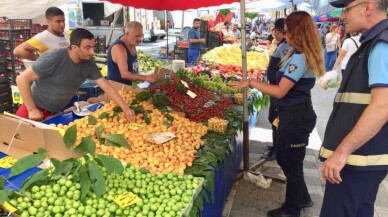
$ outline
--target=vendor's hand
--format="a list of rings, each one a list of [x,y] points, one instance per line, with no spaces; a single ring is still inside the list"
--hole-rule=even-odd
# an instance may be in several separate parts
[[[43,114],[38,108],[33,108],[35,109],[28,110],[28,116],[30,120],[40,121],[44,119],[44,115]]]
[[[200,39],[201,44],[202,43],[206,43],[206,39],[205,38],[201,38],[203,39]]]
[[[237,81],[228,83],[228,85],[229,85],[234,88],[243,88],[249,86],[249,80],[240,80],[242,81]]]
[[[123,110],[125,117],[127,120],[127,121],[131,122],[135,120],[135,112],[131,109],[127,108]]]
[[[145,81],[148,82],[152,83],[156,81],[157,79],[157,78],[156,74],[152,74],[150,75],[146,75],[145,77]]]
[[[342,170],[346,163],[348,156],[337,151],[336,151],[331,155],[330,155],[324,163],[321,169],[322,177],[333,184],[338,184],[343,181],[342,180],[340,176],[340,171]]]

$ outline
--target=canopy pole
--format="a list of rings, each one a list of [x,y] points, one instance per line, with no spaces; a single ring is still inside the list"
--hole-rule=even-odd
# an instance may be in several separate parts
[[[108,36],[106,40],[106,48],[108,48],[112,39],[116,24],[117,21],[120,15],[121,11],[122,10],[119,10],[114,13],[114,18],[112,24],[111,22],[110,30]],[[124,11],[124,8],[128,8],[127,7],[123,7],[123,9]]]
[[[244,171],[249,171],[249,147],[250,143],[249,138],[249,125],[248,114],[247,91],[249,87],[247,87],[243,89],[243,142],[243,163]],[[241,39],[242,61],[242,79],[245,80],[247,79],[247,68],[246,47],[246,36],[245,27],[246,23],[245,12],[245,0],[240,0],[240,12],[241,26],[243,31],[241,31]]]
[[[182,11],[182,16],[181,27],[180,40],[183,40],[183,36],[184,22],[184,17],[185,13],[186,12]]]

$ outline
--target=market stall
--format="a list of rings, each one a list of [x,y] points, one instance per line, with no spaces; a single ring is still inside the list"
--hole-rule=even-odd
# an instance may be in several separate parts
[[[48,156],[55,168],[34,171],[34,175],[17,188],[22,188],[22,195],[16,196],[11,192],[5,191],[3,196],[16,208],[21,216],[32,216],[50,213],[84,214],[87,209],[93,213],[132,216],[132,213],[146,215],[150,212],[157,214],[154,206],[171,207],[158,212],[175,216],[197,215],[212,216],[220,214],[240,166],[242,149],[242,138],[235,139],[242,126],[242,106],[233,104],[246,103],[241,91],[230,90],[225,82],[225,77],[205,76],[201,75],[190,78],[190,73],[184,70],[173,79],[160,79],[160,83],[146,91],[119,89],[122,96],[137,114],[137,118],[133,124],[126,124],[120,110],[114,103],[92,105],[97,109],[89,117],[78,118],[71,112],[65,113],[51,119],[46,123],[56,126],[39,125],[30,122],[34,127],[39,126],[37,134],[41,140],[33,141],[26,139],[32,132],[18,132],[24,120],[1,116],[1,121],[12,123],[9,130],[0,129],[4,135],[1,142],[10,146],[3,146],[1,150],[7,152],[12,149],[10,156],[19,151],[36,152],[38,155],[29,155],[11,166],[10,174],[3,177],[8,181],[19,173],[11,170],[24,171],[35,167]],[[80,201],[79,207],[85,207],[80,210],[60,207],[53,210],[36,210],[35,201],[40,201],[40,196],[30,198],[30,194],[36,193],[37,187],[42,191],[64,185],[63,192],[70,189],[69,181],[81,184],[69,192],[78,192],[68,204]],[[217,66],[218,75],[246,77],[246,66],[244,60],[245,46],[240,51],[242,65],[238,66]],[[145,185],[159,185],[158,179],[162,179],[167,175],[169,191],[163,190],[165,200],[157,201],[155,189],[147,189]],[[131,197],[136,201],[126,205],[113,200],[120,197],[124,194],[128,197],[127,193],[132,193]],[[130,177],[132,173],[142,178],[129,179],[126,183],[110,182],[114,179],[124,179]],[[87,207],[91,197],[91,203],[100,203],[105,204],[104,208]],[[187,185],[179,194],[169,186]],[[53,150],[53,144],[69,148],[69,151]],[[263,74],[254,68],[250,75],[259,78]],[[15,131],[23,139],[14,143]],[[26,166],[24,159],[34,159],[34,163]],[[130,164],[121,170],[120,163]],[[38,147],[42,147],[49,151],[47,155]],[[28,150],[23,150],[27,144],[31,146]],[[177,207],[172,208],[173,203],[180,203]],[[136,187],[127,185],[134,182]],[[97,188],[107,189],[98,192]],[[160,139],[166,139],[158,145]],[[44,146],[37,145],[43,141]],[[170,109],[174,109],[174,113],[170,113]],[[58,199],[67,203],[66,199]],[[207,126],[199,123],[206,122]],[[21,154],[13,157],[19,158]],[[22,206],[20,200],[25,202]]]

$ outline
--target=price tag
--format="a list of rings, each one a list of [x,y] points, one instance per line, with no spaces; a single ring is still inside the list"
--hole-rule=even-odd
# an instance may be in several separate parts
[[[15,213],[13,212],[17,211],[17,209],[7,202],[5,202],[2,204],[5,209],[9,211],[9,213]]]
[[[193,92],[189,90],[187,92],[187,96],[188,94],[191,98],[195,98],[197,95]]]
[[[127,192],[122,194],[121,194],[114,197],[113,201],[118,204],[121,208],[124,208],[131,205],[141,201],[143,200],[136,195],[131,192]]]
[[[134,123],[130,123],[129,125],[129,129],[137,131],[138,130],[142,128],[142,125],[140,124]]]
[[[0,167],[3,168],[8,168],[12,167],[16,162],[18,160],[14,158],[9,156],[7,156],[5,157],[0,159]]]
[[[182,80],[181,79],[181,83],[187,88],[189,88],[189,85],[186,83],[188,82],[186,82]]]

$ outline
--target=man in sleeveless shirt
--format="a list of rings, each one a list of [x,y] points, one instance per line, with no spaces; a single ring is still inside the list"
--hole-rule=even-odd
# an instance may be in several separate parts
[[[155,74],[147,75],[140,75],[138,69],[139,69],[136,48],[136,46],[140,44],[143,36],[143,29],[142,24],[136,21],[132,21],[127,24],[125,28],[125,34],[113,42],[113,43],[108,50],[107,58],[108,68],[108,79],[125,84],[130,85],[132,84],[132,81],[136,81],[155,82],[157,78]]]

